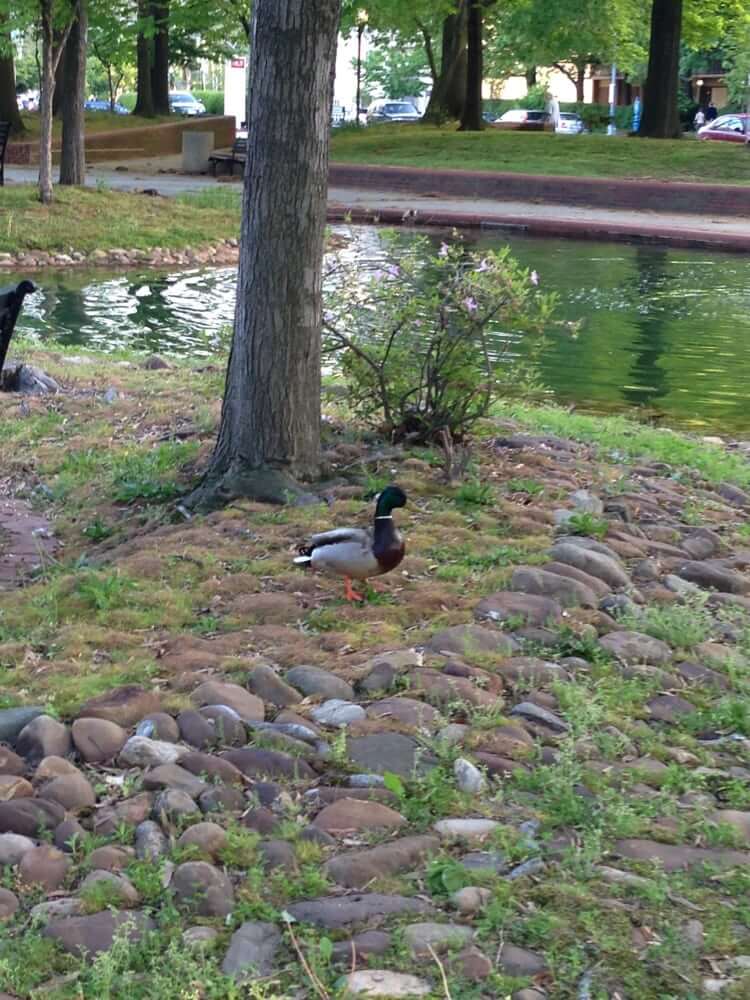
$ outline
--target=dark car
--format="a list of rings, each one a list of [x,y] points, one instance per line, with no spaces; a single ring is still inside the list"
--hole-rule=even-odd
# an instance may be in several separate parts
[[[728,141],[738,143],[743,143],[748,141],[750,130],[750,114],[728,114],[719,117],[701,127],[697,133],[697,138],[703,140]]]
[[[369,105],[367,113],[367,120],[368,124],[389,122],[394,123],[411,123],[418,122],[421,117],[415,106],[408,101],[384,100],[378,99]]]
[[[206,108],[204,104],[192,94],[188,92],[173,92],[169,94],[169,100],[170,112],[187,116],[196,116],[206,114]]]
[[[126,115],[131,112],[121,104],[116,102],[113,109],[112,109],[108,100],[102,99],[93,99],[85,102],[84,107],[85,111],[94,111],[109,112],[114,109],[114,114],[122,115]]]
[[[550,115],[544,110],[516,108],[507,111],[493,123],[494,127],[515,130],[539,131],[544,129],[550,121]]]

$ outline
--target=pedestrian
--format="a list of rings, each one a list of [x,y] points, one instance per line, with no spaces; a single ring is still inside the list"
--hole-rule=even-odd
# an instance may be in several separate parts
[[[639,133],[642,108],[640,96],[636,96],[633,103],[632,114],[632,133]]]
[[[712,101],[709,104],[705,114],[706,120],[709,123],[715,120],[718,116],[718,112]]]
[[[548,119],[554,132],[558,131],[561,122],[559,102],[555,96],[550,93],[548,93],[546,105],[546,110],[548,115]]]
[[[700,130],[706,123],[706,115],[702,107],[699,107],[694,117],[694,121],[693,122],[696,132]]]

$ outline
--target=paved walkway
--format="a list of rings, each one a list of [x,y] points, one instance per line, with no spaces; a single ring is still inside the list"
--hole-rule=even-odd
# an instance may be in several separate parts
[[[609,239],[658,243],[681,246],[750,252],[750,234],[747,219],[719,216],[593,208],[518,201],[420,196],[407,193],[334,187],[329,190],[329,218],[335,220],[349,217],[354,221],[399,224],[495,228],[541,235],[605,240]],[[175,156],[155,160],[129,161],[125,171],[112,164],[98,164],[88,170],[87,185],[94,186],[99,183],[116,190],[135,191],[150,188],[168,196],[216,187],[222,183],[211,177],[182,175],[175,172],[182,158]],[[6,181],[11,182],[35,182],[35,168],[6,166]]]

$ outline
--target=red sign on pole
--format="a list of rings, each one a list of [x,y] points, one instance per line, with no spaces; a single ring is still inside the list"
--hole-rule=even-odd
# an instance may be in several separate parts
[[[244,69],[245,67],[245,58],[241,57],[237,58],[231,58],[231,68]]]

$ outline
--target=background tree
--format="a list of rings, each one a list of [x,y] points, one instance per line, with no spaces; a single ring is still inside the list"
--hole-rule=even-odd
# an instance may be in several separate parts
[[[278,502],[299,489],[296,480],[316,477],[319,467],[320,438],[321,278],[326,205],[330,113],[340,0],[254,0],[250,57],[249,123],[254,139],[249,147],[245,174],[236,314],[218,440],[203,481],[189,501],[194,505],[209,506],[241,494]]]
[[[12,42],[10,32],[3,30],[3,25],[7,23],[2,10],[0,10],[0,120],[11,123],[11,134],[21,134],[24,130],[24,126],[18,107],[16,96],[16,84],[14,58]]]
[[[153,102],[154,113],[158,115],[168,115],[170,111],[169,98],[169,76],[170,56],[169,41],[170,9],[169,0],[151,0],[150,11],[153,28],[152,59],[151,68],[151,90]]]
[[[483,0],[469,0],[467,19],[467,80],[466,91],[459,129],[463,131],[480,131],[483,127],[482,108],[483,58],[483,28],[484,6]]]
[[[85,182],[85,124],[84,113],[88,22],[86,0],[77,0],[73,18],[61,62],[63,68],[62,125],[59,184],[82,186]]]
[[[103,0],[98,0],[89,10],[89,48],[96,61],[100,64],[104,73],[111,111],[113,110],[123,81],[135,60],[136,32],[135,10],[129,0],[107,0],[107,6],[105,10]],[[101,92],[96,85],[91,88],[97,93]],[[95,78],[89,67],[89,78]]]
[[[681,133],[678,102],[680,50],[683,0],[653,0],[651,15],[651,29],[648,70],[644,90],[643,112],[639,134],[644,137],[659,138],[678,138]]]
[[[52,133],[53,103],[55,87],[55,76],[70,30],[78,12],[78,2],[72,6],[67,0],[38,0],[42,54],[42,64],[40,96],[39,197],[44,205],[52,202]]]
[[[366,92],[381,91],[385,97],[396,99],[420,95],[425,89],[425,80],[429,78],[430,71],[423,46],[412,41],[403,41],[399,38],[379,36],[374,42],[362,64],[363,82]]]

